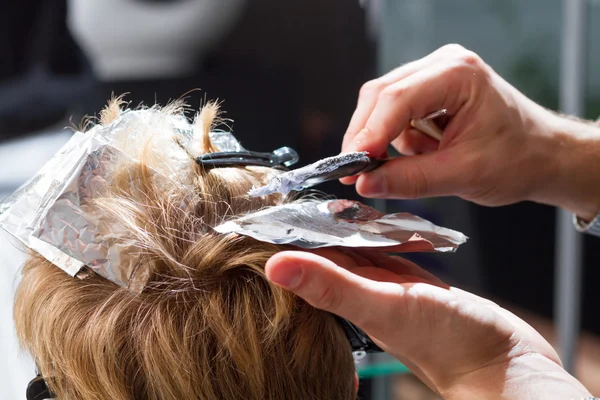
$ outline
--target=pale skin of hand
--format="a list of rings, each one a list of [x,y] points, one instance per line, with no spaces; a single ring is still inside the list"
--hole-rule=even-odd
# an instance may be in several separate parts
[[[313,252],[287,251],[276,254],[266,264],[266,274],[271,281],[293,292],[315,307],[334,313],[352,322],[361,328],[383,349],[406,365],[433,390],[446,399],[580,399],[591,395],[582,385],[562,368],[559,358],[550,344],[537,332],[521,319],[490,301],[445,284],[435,277],[407,260],[371,251],[327,249]]]
[[[562,207],[589,221],[600,211],[600,127],[590,123],[560,116],[534,103],[503,79],[477,55],[457,45],[448,45],[417,61],[404,65],[381,77],[365,84],[361,90],[357,107],[343,141],[342,151],[367,151],[375,157],[385,156],[389,144],[408,157],[399,157],[370,173],[341,180],[347,184],[356,183],[357,192],[365,197],[410,199],[426,197],[456,195],[482,205],[497,206],[528,200]],[[440,143],[409,127],[410,119],[423,117],[431,112],[446,108],[449,116],[444,122],[442,139]]]

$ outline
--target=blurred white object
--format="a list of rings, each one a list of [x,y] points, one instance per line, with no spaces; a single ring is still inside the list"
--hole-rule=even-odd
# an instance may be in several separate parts
[[[89,58],[98,77],[103,80],[112,80],[178,77],[192,72],[203,55],[222,38],[235,23],[246,0],[186,0],[163,2],[155,2],[136,0],[106,0],[100,1],[78,0],[68,0],[68,26],[74,37]]]
[[[3,359],[0,363],[0,383],[2,387],[2,399],[24,399],[27,385],[35,376],[35,366],[31,358],[19,348],[13,324],[12,309],[15,291],[19,276],[17,272],[25,259],[25,253],[13,245],[17,242],[4,232],[0,232],[0,353]]]
[[[0,200],[15,190],[37,172],[68,140],[72,136],[74,131],[68,128],[63,129],[56,129],[45,132],[41,132],[37,135],[2,143],[0,147]]]
[[[0,385],[2,389],[1,399],[24,399],[27,385],[35,376],[35,367],[30,357],[19,349],[13,323],[12,311],[15,289],[20,277],[19,270],[21,265],[25,259],[26,253],[18,246],[18,242],[4,232],[0,232],[0,353],[2,357],[0,364]],[[46,163],[69,138],[73,132],[68,129],[53,129],[27,138],[1,143],[0,148],[0,199],[4,198],[33,175],[42,165]]]

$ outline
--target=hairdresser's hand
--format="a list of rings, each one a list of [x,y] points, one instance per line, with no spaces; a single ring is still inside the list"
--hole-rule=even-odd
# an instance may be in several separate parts
[[[560,206],[573,212],[585,219],[590,219],[600,210],[600,185],[596,184],[600,176],[600,128],[560,117],[533,102],[500,77],[477,55],[457,45],[448,45],[417,61],[405,65],[364,85],[360,93],[357,107],[343,142],[342,151],[368,151],[375,156],[383,156],[390,142],[400,153],[414,157],[400,157],[371,173],[359,176],[356,187],[359,194],[368,197],[393,198],[413,198],[456,195],[483,205],[494,206],[529,200]],[[441,122],[444,132],[440,143],[409,127],[409,120],[443,108],[447,109],[449,117]],[[344,178],[343,183],[353,183],[357,178]]]
[[[485,299],[443,284],[440,280],[408,261],[372,252],[325,249],[317,251],[319,255],[307,252],[281,252],[270,259],[265,268],[269,279],[300,296],[313,306],[336,314],[352,322],[364,330],[380,347],[400,360],[434,390],[447,399],[561,399],[582,398],[589,395],[585,388],[564,370],[555,351],[533,328],[508,311]]]

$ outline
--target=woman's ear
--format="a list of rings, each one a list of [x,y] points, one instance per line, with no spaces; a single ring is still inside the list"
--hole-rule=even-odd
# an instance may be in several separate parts
[[[359,378],[357,372],[354,373],[355,389],[355,393],[358,394],[359,384]]]

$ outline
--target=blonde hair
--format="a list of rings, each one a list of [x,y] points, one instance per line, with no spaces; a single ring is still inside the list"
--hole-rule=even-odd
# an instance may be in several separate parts
[[[139,294],[94,274],[85,279],[74,279],[37,254],[32,254],[25,263],[14,306],[16,328],[22,346],[31,353],[50,388],[60,400],[123,399],[177,400],[186,399],[350,399],[355,397],[353,359],[347,338],[332,315],[313,308],[298,298],[270,283],[264,275],[264,265],[281,247],[242,237],[215,234],[210,228],[223,219],[284,201],[280,196],[252,200],[246,193],[253,185],[262,184],[274,171],[266,167],[222,168],[206,171],[190,158],[189,169],[178,182],[157,182],[158,176],[169,176],[169,162],[161,157],[155,138],[165,136],[166,124],[160,124],[160,117],[148,126],[127,128],[123,133],[123,145],[138,162],[118,171],[107,195],[94,204],[99,213],[129,232],[141,252],[141,261],[150,275],[145,288]],[[218,115],[218,107],[208,103],[195,120],[196,137],[193,144],[200,153],[214,151],[208,135]],[[101,114],[100,125],[109,125],[122,113],[120,99],[114,99]],[[179,104],[151,110],[164,118],[181,112]],[[129,140],[133,128],[145,133],[142,139]]]

